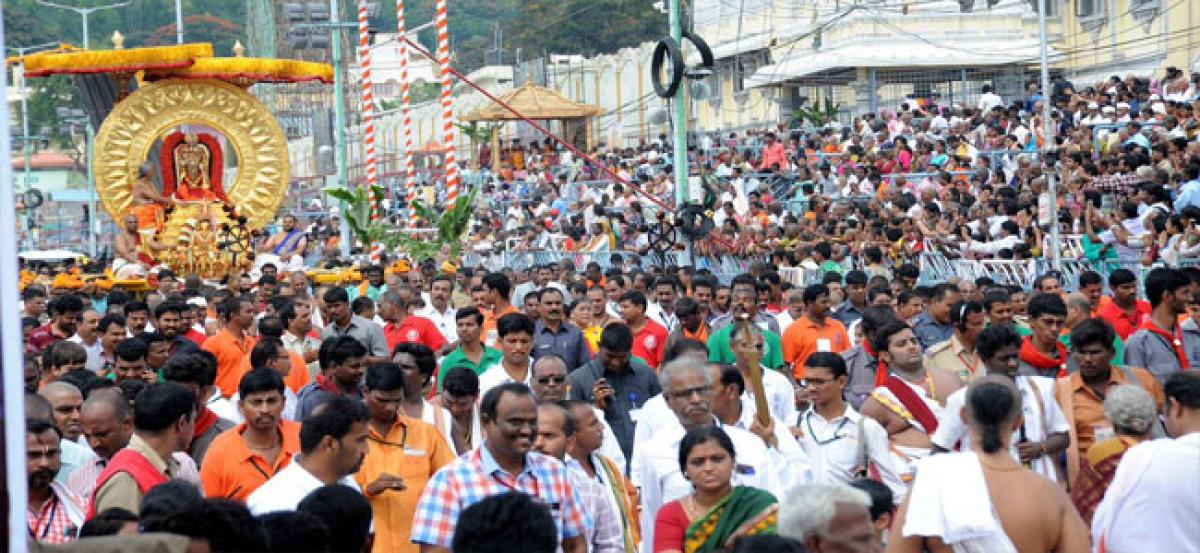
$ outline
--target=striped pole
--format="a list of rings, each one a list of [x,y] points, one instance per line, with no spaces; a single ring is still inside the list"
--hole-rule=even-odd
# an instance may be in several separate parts
[[[364,144],[367,179],[366,184],[370,201],[370,219],[374,222],[380,215],[375,207],[379,199],[375,197],[374,189],[378,180],[376,147],[375,142],[375,123],[373,119],[373,110],[374,104],[370,66],[369,24],[366,0],[357,0],[358,16],[359,44],[357,53],[362,73],[361,77],[362,83],[362,115],[364,134]]]
[[[437,0],[436,5],[435,24],[437,31],[437,58],[439,65],[441,81],[441,95],[443,134],[443,139],[445,151],[445,176],[446,198],[445,203],[446,209],[453,209],[457,198],[459,185],[459,176],[457,166],[453,116],[449,37],[447,23],[447,0]]]
[[[409,226],[414,228],[417,223],[417,214],[411,207],[416,199],[416,183],[413,151],[413,133],[410,103],[410,86],[408,70],[409,54],[404,9],[404,0],[396,0],[396,12],[399,42],[401,102],[402,126],[404,141],[401,161],[405,171],[405,189],[407,197],[407,203],[410,207]]]

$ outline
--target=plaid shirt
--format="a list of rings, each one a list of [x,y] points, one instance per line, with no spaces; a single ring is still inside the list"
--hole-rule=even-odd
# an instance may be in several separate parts
[[[1122,193],[1126,192],[1132,187],[1143,180],[1143,179],[1133,172],[1126,174],[1119,174],[1105,175],[1097,177],[1092,181],[1092,186],[1097,190],[1103,193]]]
[[[562,540],[587,535],[593,524],[591,517],[583,508],[583,502],[578,492],[571,485],[565,464],[553,458],[534,452],[527,453],[524,470],[514,478],[500,467],[489,451],[485,442],[482,446],[457,458],[454,462],[438,471],[427,483],[418,503],[411,534],[412,543],[449,548],[452,543],[456,521],[463,510],[487,497],[513,491],[530,495],[549,506]]]
[[[27,526],[31,538],[40,543],[53,544],[61,544],[75,541],[82,521],[82,512],[83,501],[64,488],[57,485],[51,485],[52,495],[41,507],[36,513],[26,509]]]

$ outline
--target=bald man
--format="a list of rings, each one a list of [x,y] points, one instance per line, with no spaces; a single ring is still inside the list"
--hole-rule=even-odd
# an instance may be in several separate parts
[[[83,402],[82,394],[76,386],[65,382],[56,381],[46,384],[38,394],[47,400],[52,408],[53,420],[62,433],[63,439],[86,445],[80,438],[83,432],[80,414],[80,409]]]
[[[55,478],[56,482],[64,486],[68,486],[69,478],[76,469],[94,460],[96,456],[90,449],[73,441],[64,438],[60,440],[61,460],[61,467]],[[27,419],[43,419],[57,422],[54,416],[54,411],[49,401],[40,395],[34,394],[25,394],[25,411]]]

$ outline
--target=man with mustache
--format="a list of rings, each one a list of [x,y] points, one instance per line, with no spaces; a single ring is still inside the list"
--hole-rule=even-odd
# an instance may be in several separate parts
[[[238,426],[217,436],[209,446],[201,472],[204,494],[208,497],[232,499],[243,502],[270,478],[285,468],[300,449],[300,424],[286,419],[282,415],[285,403],[285,388],[282,375],[271,367],[261,366],[242,376],[238,391],[238,408],[243,420]]]
[[[367,409],[360,400],[340,395],[324,399],[304,420],[299,433],[300,453],[294,456],[288,465],[265,482],[247,498],[246,505],[255,516],[271,512],[295,510],[301,501],[311,492],[326,485],[339,484],[360,490],[352,476],[362,465],[367,449],[368,424],[369,416]]]
[[[76,333],[77,320],[83,309],[83,301],[76,295],[64,295],[50,301],[48,307],[51,317],[50,322],[34,330],[28,338],[28,346],[39,353],[55,342],[71,338]]]
[[[28,501],[27,521],[30,538],[41,543],[59,544],[73,541],[78,529],[84,522],[84,501],[54,480],[61,467],[60,432],[51,421],[44,419],[26,419],[26,433]]]
[[[484,426],[486,437],[483,445],[470,453],[461,456],[438,472],[430,479],[421,496],[412,525],[412,541],[420,545],[423,552],[450,551],[459,514],[469,507],[490,496],[513,492],[530,494],[545,505],[551,506],[563,552],[581,553],[587,550],[585,536],[592,524],[589,514],[584,511],[581,496],[571,487],[566,467],[556,459],[532,451],[538,424],[538,410],[530,388],[520,382],[508,382],[495,386],[485,394],[480,406],[480,418]]]

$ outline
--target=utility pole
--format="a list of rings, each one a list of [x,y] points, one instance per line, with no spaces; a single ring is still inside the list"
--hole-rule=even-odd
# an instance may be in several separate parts
[[[175,0],[176,22],[176,28],[177,44],[183,44],[183,25],[182,4],[182,0]]]
[[[89,218],[87,222],[88,248],[89,256],[94,259],[97,255],[97,235],[100,229],[95,199],[96,199],[94,172],[94,143],[95,131],[89,119],[86,125],[86,161],[88,198],[87,202]]]
[[[688,189],[687,138],[687,127],[685,97],[687,85],[686,76],[671,101],[674,112],[673,121],[673,171],[675,179],[675,206],[677,211],[687,204],[690,199]],[[669,20],[671,37],[681,49],[683,45],[681,4],[680,0],[669,0]],[[685,245],[684,259],[692,260],[692,244],[686,240]]]
[[[58,4],[45,0],[34,0],[40,5],[73,11],[82,16],[82,30],[83,36],[82,41],[84,50],[89,49],[89,28],[88,19],[91,13],[99,11],[118,8],[126,6],[130,4],[132,0],[101,6],[83,8]],[[182,28],[180,23],[180,29]]]
[[[32,188],[31,179],[31,156],[29,122],[27,101],[29,93],[27,86],[23,62],[20,66],[19,92],[21,104],[22,126],[22,134],[21,139],[22,143],[24,166],[23,172],[24,180],[23,192],[27,192]],[[13,47],[12,50],[16,50],[18,57],[23,58],[29,51],[39,50],[56,46],[57,42],[49,42],[26,47]],[[17,84],[16,65],[13,69],[14,84]],[[26,233],[28,229],[28,218],[33,216],[27,211]]]
[[[1038,18],[1040,49],[1040,65],[1043,106],[1042,112],[1043,122],[1042,161],[1050,200],[1051,227],[1050,250],[1049,258],[1053,269],[1057,271],[1061,269],[1060,250],[1060,234],[1057,204],[1057,167],[1050,159],[1054,146],[1053,135],[1054,131],[1051,115],[1052,94],[1049,79],[1047,24],[1046,20],[1047,0],[1039,0]]]
[[[347,138],[346,131],[346,117],[344,105],[344,89],[343,64],[340,41],[340,0],[331,0],[330,8],[331,42],[331,56],[334,69],[335,103],[335,162],[338,172],[338,179],[343,187],[349,187]],[[347,206],[343,205],[340,219],[339,244],[342,258],[349,258],[351,251],[351,245],[352,239],[346,213]]]

